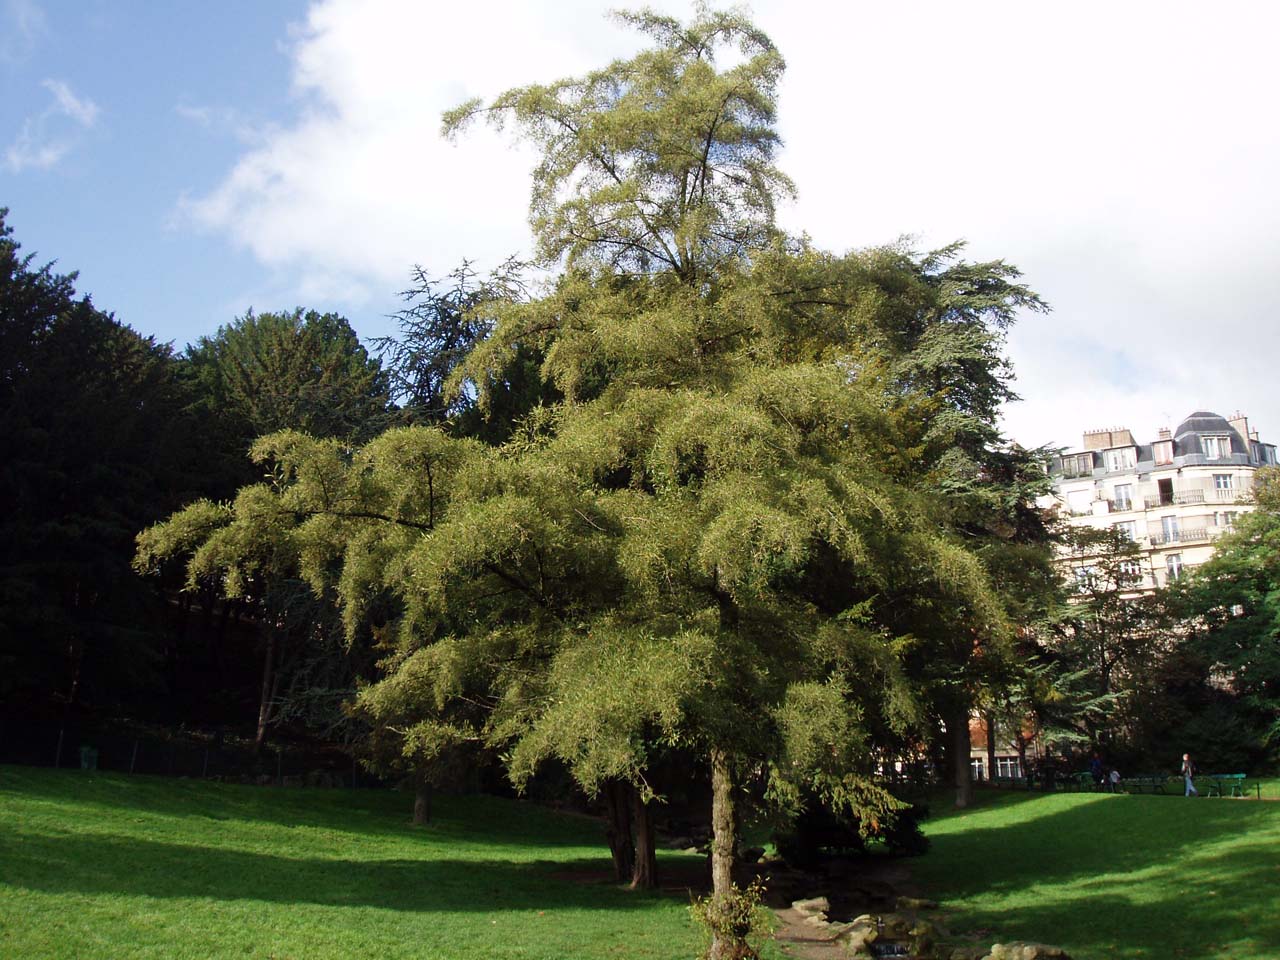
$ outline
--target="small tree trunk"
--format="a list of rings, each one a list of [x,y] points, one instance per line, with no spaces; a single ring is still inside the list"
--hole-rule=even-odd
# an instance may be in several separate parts
[[[270,718],[271,693],[273,685],[276,649],[276,631],[268,627],[267,632],[265,653],[255,745],[255,752],[261,754],[265,745],[267,730]]]
[[[711,753],[712,821],[711,867],[713,900],[717,906],[727,903],[732,894],[732,872],[737,844],[733,789],[733,774],[730,759],[725,751],[715,748]],[[729,960],[734,956],[737,945],[714,933],[708,956],[709,960]]]
[[[653,824],[649,804],[645,802],[640,792],[633,788],[631,792],[634,800],[633,806],[634,814],[633,820],[635,831],[635,857],[634,868],[630,885],[632,889],[655,889],[657,884],[656,848]]]
[[[995,715],[989,712],[984,715],[986,739],[987,770],[986,775],[988,781],[993,780],[997,772],[996,754]]]
[[[634,791],[630,784],[620,781],[610,781],[606,786],[605,792],[608,820],[606,835],[610,847],[616,880],[620,882],[633,881],[636,864],[636,852],[632,837],[632,805],[629,797]]]
[[[415,770],[414,781],[415,790],[412,822],[416,827],[430,823],[431,813],[432,787],[424,771],[420,768]]]
[[[951,738],[954,784],[956,789],[955,808],[964,808],[971,804],[972,797],[972,779],[970,755],[971,751],[971,743],[968,711],[959,708],[953,714],[949,722]]]

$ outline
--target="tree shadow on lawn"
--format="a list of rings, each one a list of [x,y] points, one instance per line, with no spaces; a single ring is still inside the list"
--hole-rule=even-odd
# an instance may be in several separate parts
[[[1003,937],[1055,941],[1084,956],[1137,958],[1255,956],[1280,956],[1280,812],[1273,806],[1241,801],[1117,796],[1025,818],[1022,810],[1001,804],[1017,822],[934,835],[932,852],[913,871],[940,899],[958,901],[964,925],[991,926]],[[1026,802],[1043,806],[1050,798],[1029,798]]]
[[[608,858],[519,863],[503,860],[422,859],[355,860],[345,859],[306,859],[137,839],[74,834],[59,835],[0,833],[0,883],[50,894],[123,895],[162,898],[205,898],[346,907],[364,906],[403,911],[483,912],[548,908],[629,909],[651,906],[657,895],[633,893],[613,884],[565,881],[553,875],[561,870],[602,877]]]
[[[9,790],[20,798],[35,798],[85,808],[183,818],[253,822],[291,827],[306,827],[401,840],[412,837],[406,830],[414,800],[411,794],[401,791],[279,788],[109,773],[88,773],[7,766],[0,768],[0,795]],[[476,846],[519,846],[533,849],[605,844],[604,827],[593,819],[554,813],[527,802],[483,796],[455,796],[441,794],[434,798],[430,838]]]

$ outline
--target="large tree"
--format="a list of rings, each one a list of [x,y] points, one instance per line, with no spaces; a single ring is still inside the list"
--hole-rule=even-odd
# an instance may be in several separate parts
[[[419,768],[483,745],[501,751],[519,784],[549,758],[559,758],[588,792],[630,783],[643,805],[662,791],[654,773],[671,757],[691,758],[711,780],[713,905],[729,903],[741,805],[750,797],[792,811],[809,795],[870,825],[889,817],[897,803],[874,783],[876,731],[904,732],[926,720],[912,663],[951,642],[970,652],[1000,645],[1010,632],[1004,602],[979,551],[1021,504],[982,505],[1000,465],[991,420],[1005,390],[1000,335],[1017,306],[1037,304],[1007,265],[960,263],[955,248],[922,258],[896,247],[836,257],[777,235],[772,204],[790,185],[775,168],[774,97],[783,62],[767,37],[739,15],[701,12],[688,26],[647,12],[623,17],[653,38],[652,49],[584,77],[515,90],[451,114],[448,129],[479,113],[511,122],[542,149],[530,217],[545,259],[562,267],[547,295],[493,310],[494,328],[454,373],[454,383],[484,387],[520,347],[535,351],[559,399],[534,410],[509,442],[494,450],[423,426],[390,432],[358,450],[288,432],[261,440],[254,451],[275,482],[245,489],[225,514],[199,504],[143,538],[141,561],[190,550],[193,575],[216,575],[238,590],[263,551],[293,555],[315,591],[337,599],[351,635],[377,634],[388,647],[383,680],[362,690],[359,705]],[[735,66],[716,67],[726,45],[739,48]],[[717,937],[712,955],[728,956],[734,945]]]
[[[59,274],[21,254],[0,208],[0,697],[6,701],[114,704],[163,687],[162,655],[148,589],[129,570],[130,543],[136,530],[164,515],[193,492],[183,409],[186,403],[169,349],[141,336],[74,292],[75,274]]]

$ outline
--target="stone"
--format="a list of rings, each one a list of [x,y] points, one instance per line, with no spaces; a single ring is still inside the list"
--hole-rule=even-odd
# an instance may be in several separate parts
[[[791,905],[793,909],[805,916],[809,916],[827,913],[830,909],[830,904],[827,897],[815,897],[817,898],[804,899],[793,901]]]
[[[1070,960],[1069,956],[1062,948],[1040,943],[1024,941],[1014,941],[1007,944],[994,943],[985,960]]]
[[[964,945],[951,948],[945,960],[983,960],[987,955],[987,951],[985,947],[974,945]]]
[[[896,909],[900,911],[913,910],[935,910],[939,908],[938,902],[930,899],[899,896],[896,901]]]

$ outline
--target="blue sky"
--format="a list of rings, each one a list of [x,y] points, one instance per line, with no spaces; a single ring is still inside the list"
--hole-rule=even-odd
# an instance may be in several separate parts
[[[140,331],[182,344],[234,317],[234,295],[261,278],[262,268],[251,255],[209,232],[191,229],[180,214],[182,197],[212,189],[244,148],[235,125],[262,127],[286,116],[290,108],[290,62],[284,51],[289,20],[304,13],[304,3],[133,4],[89,1],[52,4],[6,3],[0,33],[6,37],[0,50],[0,205],[11,207],[8,220],[24,250],[80,272],[79,288]],[[58,104],[55,85],[95,108],[93,118],[71,116]],[[8,157],[15,147],[33,154],[47,148],[61,154],[52,163]]]
[[[1024,401],[1008,410],[1005,429],[1022,442],[1074,444],[1087,427],[1128,426],[1145,439],[1197,408],[1246,413],[1269,440],[1280,438],[1280,397],[1273,388],[1280,327],[1273,318],[1280,295],[1280,127],[1273,118],[1280,71],[1270,46],[1280,30],[1280,8],[1260,0],[1216,8],[1181,2],[1034,4],[1015,1],[820,4],[759,0],[753,14],[789,60],[780,96],[781,163],[797,182],[800,198],[779,213],[783,225],[837,251],[913,236],[921,248],[966,238],[971,256],[1013,261],[1055,308],[1049,317],[1026,317],[1009,341]],[[364,337],[384,333],[413,263],[441,275],[466,256],[487,266],[530,247],[525,217],[530,153],[488,130],[451,145],[438,138],[439,112],[467,97],[582,71],[635,49],[638,41],[608,21],[598,0],[474,0],[464,5],[382,0],[185,3],[0,0],[0,203],[25,250],[80,272],[80,288],[138,330],[181,346],[246,311],[304,306],[342,311]],[[663,1],[657,6],[684,15],[690,5]]]

